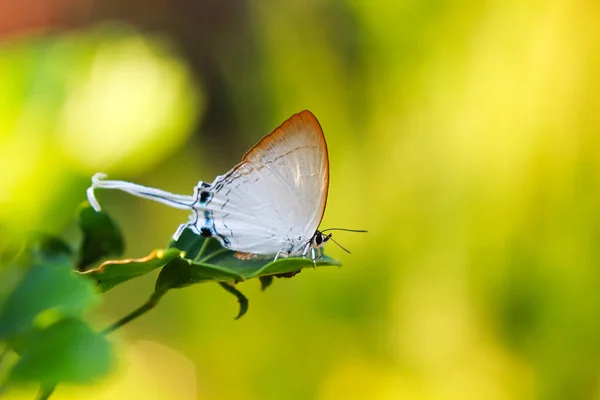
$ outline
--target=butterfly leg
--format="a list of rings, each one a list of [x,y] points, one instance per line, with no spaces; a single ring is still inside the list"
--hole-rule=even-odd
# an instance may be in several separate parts
[[[313,262],[315,265],[316,267],[316,258],[317,260],[316,253],[317,251],[316,250],[313,246],[311,249],[311,258]]]
[[[311,243],[309,241],[305,247],[303,252],[302,255],[303,258],[306,258],[306,256],[310,247]]]
[[[177,241],[181,235],[184,230],[188,227],[188,224],[186,223],[182,224],[181,223],[173,235],[173,240]]]
[[[286,250],[279,250],[275,255],[275,259],[272,261],[277,261],[277,259],[281,257],[282,258],[288,258],[289,256],[289,254],[284,251]]]

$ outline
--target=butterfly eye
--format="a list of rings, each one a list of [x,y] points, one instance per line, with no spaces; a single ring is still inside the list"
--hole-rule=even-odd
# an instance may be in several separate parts
[[[319,232],[317,232],[315,236],[315,243],[318,247],[323,241],[323,237],[321,233]]]
[[[330,234],[326,236],[324,235],[319,231],[317,231],[314,236],[313,241],[315,247],[319,247],[330,239],[332,235]]]

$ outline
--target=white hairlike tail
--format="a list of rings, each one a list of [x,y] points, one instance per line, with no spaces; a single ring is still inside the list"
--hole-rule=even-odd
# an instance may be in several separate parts
[[[100,211],[101,208],[94,194],[94,189],[115,189],[123,191],[138,197],[144,198],[165,204],[178,209],[192,209],[196,200],[193,196],[179,195],[170,193],[165,191],[136,184],[130,182],[114,180],[105,180],[108,176],[103,173],[96,173],[92,178],[92,184],[87,190],[87,197],[90,204],[96,211]]]

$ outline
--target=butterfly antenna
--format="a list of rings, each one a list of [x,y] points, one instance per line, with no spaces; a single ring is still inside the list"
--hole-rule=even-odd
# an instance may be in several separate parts
[[[330,240],[331,240],[338,246],[343,250],[349,254],[351,254],[351,252],[347,249],[345,248],[331,237],[330,236]]]
[[[321,231],[322,233],[328,231],[334,231],[332,230],[343,231],[353,232],[362,233],[366,233],[369,231],[365,230],[348,229],[344,228],[330,228],[322,230]]]

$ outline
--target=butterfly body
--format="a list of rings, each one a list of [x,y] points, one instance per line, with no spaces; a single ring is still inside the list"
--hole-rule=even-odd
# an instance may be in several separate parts
[[[243,157],[242,161],[225,174],[216,177],[212,183],[199,182],[194,189],[193,196],[177,195],[127,182],[102,180],[104,176],[95,175],[88,193],[90,204],[99,206],[93,194],[94,188],[112,188],[122,190],[138,196],[152,199],[179,208],[192,210],[189,221],[180,225],[174,235],[175,240],[186,227],[203,236],[216,238],[224,247],[241,253],[260,254],[274,254],[278,257],[297,256],[309,256],[314,260],[326,237],[317,230],[323,216],[327,198],[329,179],[329,162],[324,135],[316,118],[308,111],[303,111],[290,118],[250,149]]]

